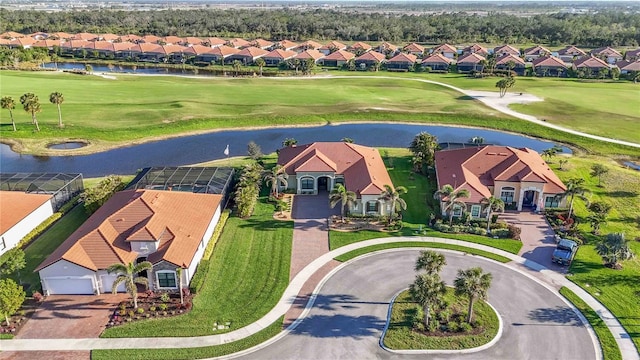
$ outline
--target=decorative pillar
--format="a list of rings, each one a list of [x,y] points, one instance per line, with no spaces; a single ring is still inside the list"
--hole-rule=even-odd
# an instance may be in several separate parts
[[[524,189],[521,187],[519,195],[518,203],[517,208],[518,211],[522,211],[522,207],[524,194]]]

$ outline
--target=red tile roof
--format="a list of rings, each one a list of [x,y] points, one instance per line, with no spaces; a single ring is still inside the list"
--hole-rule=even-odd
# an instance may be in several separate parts
[[[50,47],[56,46],[60,47],[61,45],[61,40],[57,39],[46,39],[42,40],[39,40],[31,46],[36,47],[41,47],[52,48]]]
[[[640,56],[640,49],[636,49],[634,50],[630,50],[625,53],[625,57],[626,59],[633,58]]]
[[[283,165],[285,172],[290,175],[295,175],[297,171],[331,171],[344,176],[346,189],[360,195],[379,195],[384,189],[384,185],[393,185],[381,157],[377,149],[344,142],[317,142],[315,143],[292,147],[287,147],[280,150],[278,158],[278,164]]]
[[[123,42],[132,42],[132,43],[140,41],[143,38],[139,36],[133,34],[130,34],[122,36],[121,35],[120,40]]]
[[[167,55],[178,53],[184,53],[186,49],[188,48],[180,45],[172,44],[170,45],[165,45],[157,46],[157,48],[151,52]]]
[[[37,41],[36,39],[29,37],[19,37],[21,38],[16,38],[12,40],[11,40],[9,44],[18,46],[27,47],[32,45],[36,43]]]
[[[615,64],[619,67],[620,70],[633,71],[640,71],[640,60],[631,61],[625,60],[621,60],[623,61],[619,61]]]
[[[539,66],[548,67],[561,67],[565,69],[567,68],[563,60],[553,56],[542,56],[532,61],[533,67],[541,67]]]
[[[551,54],[551,51],[539,45],[536,45],[536,46],[525,49],[523,55],[537,55],[542,56],[546,54]]]
[[[393,63],[397,62],[404,63],[414,63],[417,61],[417,57],[415,55],[408,53],[410,54],[404,53],[400,53],[387,61],[389,62],[387,63]]]
[[[512,54],[508,54],[506,55],[501,57],[496,60],[496,65],[506,65],[511,61],[512,61],[516,64],[520,64],[524,66],[526,63],[523,59],[519,57]]]
[[[325,55],[317,50],[313,49],[310,49],[300,53],[295,57],[298,59],[308,59],[310,58],[316,60],[323,58]]]
[[[587,53],[573,45],[570,45],[558,51],[558,55],[569,56],[583,56]]]
[[[185,49],[184,52],[190,54],[196,55],[209,54],[214,54],[214,49],[210,47],[202,45],[196,44]]]
[[[299,44],[295,42],[288,40],[284,39],[286,40],[279,41],[274,44],[277,45],[279,47],[286,49],[286,50],[295,48],[299,46]]]
[[[239,53],[240,51],[239,49],[231,47],[224,45],[222,45],[214,48],[212,53],[220,57],[226,57],[235,54]]]
[[[223,38],[214,37],[210,37],[203,40],[204,43],[208,44],[213,47],[219,46],[227,44],[227,40],[221,39]]]
[[[270,41],[263,39],[259,38],[259,39],[252,40],[250,44],[253,46],[260,48],[266,48],[272,46],[274,43]]]
[[[433,48],[432,50],[432,54],[443,53],[457,53],[457,49],[453,46],[449,44],[445,43],[446,44],[443,44]]]
[[[237,55],[250,57],[254,59],[258,57],[261,57],[269,53],[268,51],[255,47],[251,46],[241,50]]]
[[[289,50],[277,49],[267,53],[264,57],[265,58],[272,58],[284,60],[290,59],[295,57],[299,54],[297,52]]]
[[[477,64],[487,59],[484,58],[484,57],[477,53],[470,53],[461,57],[457,60],[457,64]]]
[[[585,57],[578,59],[574,62],[574,66],[577,68],[584,68],[582,67],[591,68],[609,68],[609,65],[604,61],[603,60],[596,57],[590,56],[592,57]]]
[[[415,43],[413,43],[406,45],[403,49],[404,51],[415,52],[423,53],[425,49],[424,47],[420,45]]]
[[[161,38],[157,36],[153,35],[144,35],[140,40],[146,43],[153,43],[157,44],[158,41],[162,39]]]
[[[26,35],[16,32],[12,31],[8,31],[1,34],[0,33],[0,38],[9,39],[19,38],[26,37]]]
[[[85,33],[87,32],[83,33],[78,33],[73,36],[73,39],[79,40],[83,40],[92,41],[98,38],[98,35],[90,33]]]
[[[120,38],[120,36],[112,33],[107,33],[103,34],[101,34],[97,37],[101,40],[106,41],[112,41],[116,40]]]
[[[398,48],[399,47],[395,45],[388,42],[383,42],[377,47],[380,49],[386,51],[396,51]]]
[[[250,42],[240,38],[235,38],[230,40],[227,43],[230,47],[239,48],[250,46]]]
[[[591,51],[591,54],[598,56],[602,55],[607,57],[609,56],[622,57],[622,55],[616,50],[608,46],[601,48],[595,49]]]
[[[165,260],[177,266],[189,267],[202,239],[222,199],[221,195],[149,190],[130,190],[117,193],[109,200],[72,234],[42,263],[35,269],[37,271],[62,259],[94,271],[104,269],[115,263],[130,263],[138,257],[138,253],[132,251],[129,242],[134,241],[159,242],[157,251],[148,255],[148,260],[153,263]]]
[[[151,43],[143,42],[134,45],[129,49],[133,52],[146,53],[154,53],[159,52],[164,50],[157,44],[155,43]]]
[[[374,51],[369,51],[360,56],[355,59],[357,61],[373,61],[382,62],[386,60],[386,56],[384,54]]]
[[[341,43],[337,41],[332,41],[327,44],[323,46],[320,47],[320,49],[329,50],[336,49],[341,50],[346,49],[346,45]]]
[[[330,54],[323,58],[323,60],[324,60],[347,61],[354,58],[355,56],[356,55],[345,50],[339,50]]]
[[[0,191],[0,234],[3,234],[45,203],[51,198],[52,195],[27,193],[18,191]],[[29,224],[35,227],[39,224]]]
[[[299,45],[299,47],[304,48],[308,48],[317,50],[324,46],[323,45],[317,42],[312,40],[308,40]]]
[[[453,60],[453,59],[445,57],[442,53],[435,53],[422,60],[422,64],[445,64],[450,65]]]
[[[74,36],[74,35],[69,33],[63,32],[55,32],[49,34],[49,38],[55,38],[63,40],[67,40],[73,38]]]
[[[61,47],[64,48],[76,49],[87,48],[91,43],[90,41],[84,40],[74,40],[76,39],[67,41],[61,43]]]
[[[195,37],[185,37],[183,40],[182,44],[185,45],[201,45],[203,41],[201,38]]]
[[[517,56],[521,55],[519,49],[507,44],[500,46],[494,48],[494,54],[499,54],[497,55],[506,54],[511,54]]]
[[[183,42],[184,40],[183,38],[176,36],[166,36],[162,38],[161,37],[161,41],[167,44],[179,44]]]
[[[482,198],[491,196],[492,194],[488,187],[494,186],[495,181],[510,182],[532,182],[543,183],[543,193],[548,194],[561,194],[567,189],[562,182],[548,166],[538,153],[530,149],[488,145],[482,147],[440,151],[435,153],[435,164],[439,188],[446,184],[455,186],[456,190],[464,188],[470,191],[470,197],[462,200],[469,203],[479,203]]]
[[[477,53],[481,55],[487,55],[488,53],[487,49],[478,44],[474,44],[464,48],[463,51],[465,53]]]
[[[372,49],[372,46],[366,43],[362,42],[356,42],[349,47],[349,49],[354,50],[362,49],[363,50],[367,51]]]

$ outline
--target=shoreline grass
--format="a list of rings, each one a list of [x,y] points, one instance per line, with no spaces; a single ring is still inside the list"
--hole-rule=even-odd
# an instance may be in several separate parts
[[[459,251],[463,253],[485,257],[502,263],[506,263],[512,260],[505,257],[481,250],[471,248],[457,245],[440,243],[427,243],[405,242],[396,242],[398,243],[393,243],[374,245],[351,251],[342,255],[335,257],[334,259],[341,262],[345,262],[365,254],[377,251],[390,249],[403,248],[424,248],[445,249]]]

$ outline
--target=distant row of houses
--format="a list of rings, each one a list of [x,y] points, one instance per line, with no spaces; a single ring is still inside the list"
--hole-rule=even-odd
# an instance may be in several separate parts
[[[311,59],[318,65],[329,67],[340,67],[350,64],[357,69],[378,69],[381,65],[390,71],[407,71],[420,67],[436,72],[448,72],[454,64],[458,72],[510,71],[523,76],[529,67],[537,76],[565,76],[569,70],[580,71],[588,75],[596,75],[617,68],[622,74],[640,71],[640,49],[626,51],[624,55],[612,47],[604,47],[587,52],[575,46],[568,46],[555,52],[539,45],[520,50],[508,44],[489,49],[477,44],[460,48],[446,43],[430,48],[414,43],[399,47],[386,41],[376,46],[361,42],[348,45],[335,41],[323,44],[310,40],[300,43],[284,40],[274,42],[263,39],[248,40],[237,38],[227,40],[216,37],[207,38],[145,35],[147,36],[85,33],[69,34],[65,32],[24,34],[12,32],[0,34],[0,46],[29,48],[40,47],[59,52],[60,56],[68,56],[151,62],[184,63],[189,62],[197,65],[220,64],[230,64],[239,61],[245,65],[252,65],[261,57],[267,66],[277,66],[290,60],[307,61]]]

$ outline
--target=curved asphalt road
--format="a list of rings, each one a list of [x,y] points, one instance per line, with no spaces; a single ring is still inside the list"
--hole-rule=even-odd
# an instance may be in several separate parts
[[[333,275],[324,285],[320,291],[313,307],[305,319],[289,334],[272,344],[242,357],[246,359],[393,359],[397,358],[408,359],[528,359],[596,359],[596,350],[587,330],[569,306],[556,295],[535,281],[509,268],[481,258],[446,252],[447,265],[441,274],[446,283],[451,285],[458,269],[479,266],[494,276],[488,300],[498,311],[504,322],[503,336],[494,346],[484,351],[462,355],[397,355],[386,351],[379,347],[378,342],[385,324],[389,301],[400,290],[407,287],[415,278],[414,265],[420,250],[403,250],[377,254],[355,261]]]

